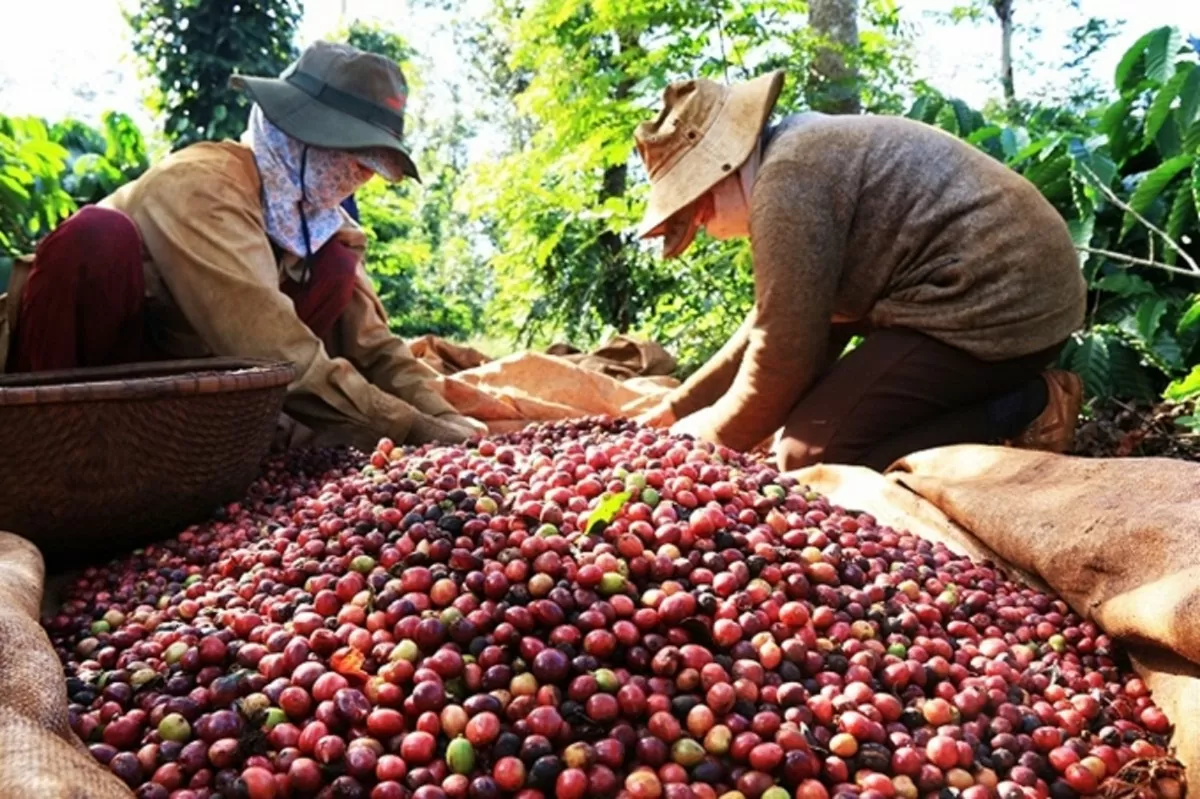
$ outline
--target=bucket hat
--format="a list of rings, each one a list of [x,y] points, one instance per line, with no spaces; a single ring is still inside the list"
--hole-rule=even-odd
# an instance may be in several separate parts
[[[737,169],[749,158],[776,103],[783,86],[784,72],[774,71],[730,87],[704,78],[671,83],[664,92],[663,107],[656,119],[641,123],[634,133],[638,151],[649,175],[651,186],[645,213],[637,232],[639,238],[667,236],[664,249],[669,253],[683,251],[698,228],[691,220],[671,220],[675,215],[692,204]],[[688,237],[688,241],[671,241],[681,237]]]
[[[314,147],[350,151],[380,148],[394,153],[404,175],[419,180],[419,173],[404,143],[404,112],[408,98],[408,85],[401,68],[390,59],[343,44],[318,41],[309,46],[278,78],[235,75],[230,78],[231,87],[244,91],[260,106],[268,120],[293,138]]]

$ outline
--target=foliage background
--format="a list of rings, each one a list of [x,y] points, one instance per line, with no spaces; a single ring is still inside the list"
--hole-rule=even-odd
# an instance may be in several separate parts
[[[135,124],[125,115],[111,112],[104,115],[99,129],[74,120],[66,120],[51,126],[37,118],[0,116],[0,289],[7,284],[13,257],[32,251],[38,240],[80,206],[96,202],[122,185],[140,175],[149,166],[145,141]]]
[[[150,108],[161,116],[165,133],[176,148],[198,141],[239,137],[244,130],[251,104],[246,95],[227,86],[230,75],[236,72],[251,75],[277,75],[298,55],[293,41],[302,11],[299,0],[254,0],[250,2],[179,0],[145,0],[126,18],[133,31],[133,49],[157,86],[149,99]]]
[[[778,114],[809,108],[909,115],[959,136],[1027,176],[1055,204],[1072,228],[1091,291],[1087,328],[1070,343],[1063,361],[1083,376],[1092,397],[1181,397],[1200,392],[1200,298],[1196,274],[1200,220],[1200,45],[1168,27],[1146,32],[1110,77],[1089,67],[1119,23],[1081,17],[1057,64],[1036,64],[1075,75],[1068,94],[1049,96],[1032,83],[1023,44],[1039,35],[1028,0],[970,0],[946,11],[946,25],[995,26],[1011,59],[999,66],[997,101],[979,109],[939,94],[915,73],[911,28],[893,0],[622,0],[486,0],[487,14],[470,16],[460,0],[418,0],[451,11],[464,85],[438,86],[438,108],[420,106],[438,82],[425,55],[397,32],[359,23],[330,35],[401,61],[415,90],[410,138],[425,180],[423,185],[370,183],[356,198],[371,242],[370,267],[398,334],[432,333],[480,344],[494,354],[564,339],[585,347],[619,331],[655,337],[678,355],[683,374],[699,365],[741,321],[753,295],[748,246],[701,238],[684,258],[664,265],[653,247],[631,239],[647,186],[630,138],[635,125],[652,114],[667,81],[689,74],[737,81],[779,67],[790,75]],[[240,136],[249,106],[225,85],[232,72],[275,74],[294,57],[299,0],[236,5],[178,0],[142,0],[128,17],[137,53],[156,88],[149,100],[163,127],[150,135],[150,146],[179,147],[196,140]],[[147,141],[126,115],[108,114],[99,126],[0,116],[0,286],[12,255],[29,251],[46,231],[80,205],[94,201],[147,168]],[[473,146],[485,127],[495,146],[481,158]],[[1079,0],[1045,0],[1077,9]],[[475,91],[470,112],[461,97]]]
[[[907,115],[941,127],[975,144],[1026,176],[1057,206],[1072,230],[1091,293],[1086,329],[1075,336],[1063,355],[1063,364],[1082,376],[1091,396],[1148,398],[1165,391],[1168,398],[1180,398],[1200,391],[1200,297],[1197,293],[1200,186],[1200,51],[1175,29],[1163,28],[1146,33],[1126,54],[1116,70],[1112,100],[1081,108],[1016,104],[1004,113],[988,117],[954,100],[925,93]]]

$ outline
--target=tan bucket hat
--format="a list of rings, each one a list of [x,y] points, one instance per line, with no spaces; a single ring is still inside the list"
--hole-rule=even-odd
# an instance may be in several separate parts
[[[639,153],[650,177],[651,187],[644,218],[637,232],[639,238],[668,235],[667,252],[682,250],[696,233],[696,225],[690,220],[676,220],[677,224],[667,225],[677,213],[691,205],[719,182],[740,167],[750,156],[777,101],[783,86],[785,72],[775,71],[730,87],[707,79],[696,79],[673,83],[664,92],[663,109],[655,120],[641,123],[634,134]],[[688,241],[677,241],[682,236]]]
[[[408,98],[408,86],[401,68],[388,58],[344,44],[319,41],[309,46],[278,78],[235,75],[230,78],[230,86],[246,92],[261,108],[267,119],[290,136],[314,147],[348,151],[380,148],[393,152],[403,174],[419,181],[419,173],[404,143],[404,112]]]

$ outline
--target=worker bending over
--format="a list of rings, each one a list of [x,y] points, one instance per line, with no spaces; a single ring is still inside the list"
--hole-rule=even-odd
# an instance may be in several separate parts
[[[16,265],[7,297],[0,297],[0,371],[27,372],[101,366],[140,361],[225,356],[256,357],[291,362],[297,370],[284,404],[288,416],[319,434],[321,443],[372,446],[385,435],[398,442],[459,441],[485,429],[479,423],[458,414],[432,386],[433,371],[413,357],[405,343],[390,332],[384,310],[363,267],[365,235],[339,205],[375,174],[394,182],[419,175],[402,142],[408,86],[399,67],[389,60],[348,46],[318,42],[278,78],[234,77],[233,82],[255,100],[243,141],[201,142],[181,149],[96,205],[80,210],[39,243],[35,256]]]
[[[743,451],[774,438],[780,468],[791,469],[819,462],[855,463],[881,469],[911,451],[957,443],[1009,442],[1059,451],[1068,447],[1080,401],[1080,381],[1069,373],[1046,371],[1085,316],[1085,285],[1067,224],[1032,184],[991,157],[941,131],[909,119],[805,113],[768,126],[784,77],[776,72],[732,87],[701,79],[672,84],[657,119],[639,125],[634,138],[652,183],[641,236],[663,238],[666,258],[684,253],[701,227],[716,238],[750,237],[755,285],[755,307],[731,341],[642,420]],[[866,336],[860,346],[838,359],[855,334]]]

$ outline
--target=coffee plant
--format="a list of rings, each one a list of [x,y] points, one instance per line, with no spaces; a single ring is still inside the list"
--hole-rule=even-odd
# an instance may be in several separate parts
[[[907,115],[943,128],[985,150],[1034,182],[1069,222],[1092,291],[1086,329],[1075,336],[1062,356],[1064,365],[1081,375],[1091,395],[1149,398],[1165,390],[1167,398],[1178,399],[1200,392],[1200,270],[1196,262],[1200,255],[1200,60],[1194,47],[1185,46],[1177,29],[1161,28],[1144,35],[1122,58],[1115,76],[1116,99],[1081,116],[1054,107],[1026,109],[1013,124],[993,123],[960,101],[929,95],[919,98]]]
[[[41,119],[0,116],[0,291],[7,283],[13,257],[33,252],[36,242],[80,206],[98,201],[117,188],[141,174],[149,165],[143,136],[131,119],[120,113],[106,113],[97,129],[77,120],[68,120],[49,126]]]

